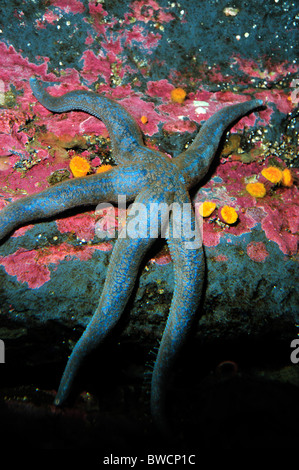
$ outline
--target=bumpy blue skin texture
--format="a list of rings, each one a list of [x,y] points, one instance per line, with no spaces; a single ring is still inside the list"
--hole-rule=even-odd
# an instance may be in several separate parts
[[[165,229],[165,221],[160,210],[162,203],[169,207],[175,203],[184,215],[180,218],[179,211],[170,211],[168,231],[165,232],[174,267],[174,292],[166,325],[159,348],[152,376],[151,391],[151,411],[154,420],[162,432],[168,433],[169,429],[165,413],[165,397],[168,379],[177,355],[189,332],[197,313],[202,293],[205,264],[200,234],[188,191],[201,181],[208,171],[224,132],[233,122],[262,105],[262,101],[254,100],[222,109],[206,122],[187,151],[172,159],[159,152],[145,147],[140,130],[134,120],[121,105],[105,97],[86,91],[73,91],[58,98],[50,96],[35,78],[31,78],[30,82],[33,93],[40,103],[51,111],[60,113],[75,110],[84,111],[101,119],[109,131],[114,159],[119,164],[107,172],[65,181],[36,194],[11,203],[0,212],[0,240],[12,232],[18,226],[55,215],[74,207],[102,202],[118,202],[118,195],[125,195],[128,202],[142,203],[150,216],[145,222],[145,233],[129,235],[124,232],[134,220],[131,209],[126,224],[115,243],[98,307],[86,329],[74,348],[64,371],[55,400],[55,405],[61,405],[69,394],[75,376],[82,361],[91,350],[95,349],[117,322],[123,312],[134,286],[140,265],[147,251],[156,239],[151,235]],[[184,207],[190,209],[189,215],[184,211]],[[185,229],[189,223],[189,231]]]

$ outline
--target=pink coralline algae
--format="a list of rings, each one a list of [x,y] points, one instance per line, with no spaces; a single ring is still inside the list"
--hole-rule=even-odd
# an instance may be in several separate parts
[[[288,74],[297,72],[297,66],[286,62],[279,64],[271,64],[270,58],[268,62],[268,67],[261,68],[259,64],[253,60],[241,58],[240,56],[235,56],[233,60],[234,60],[235,64],[239,65],[240,69],[250,77],[253,77],[265,79],[270,82],[274,82],[287,76]]]
[[[264,262],[267,257],[269,254],[263,242],[252,242],[247,245],[247,253],[250,258],[254,261],[259,262]]]
[[[29,288],[36,288],[42,286],[46,282],[50,280],[50,271],[47,266],[44,265],[44,263],[38,263],[37,250],[26,251],[25,249],[21,248],[14,253],[5,257],[0,257],[0,261],[3,266],[8,274],[12,276],[16,276],[18,281],[22,283],[27,282]]]
[[[82,74],[85,79],[91,84],[97,81],[99,75],[105,79],[105,82],[109,82],[111,75],[111,63],[107,58],[95,55],[93,51],[88,50],[84,52],[83,57],[84,65]]]
[[[143,131],[149,136],[151,136],[158,132],[158,126],[161,122],[163,118],[155,111],[155,107],[153,103],[146,102],[138,97],[132,97],[121,100],[122,105],[134,116],[136,120],[139,124]],[[147,117],[147,121],[146,125],[139,122],[142,115],[144,115]]]
[[[46,80],[55,80],[55,74],[47,74],[47,63],[49,59],[46,59],[42,64],[38,65],[30,63],[28,59],[23,57],[21,53],[17,53],[13,46],[8,46],[2,42],[0,42],[0,79],[3,80],[5,87],[5,92],[9,90],[9,85],[12,84],[19,90],[23,90],[23,89],[29,93],[30,89],[28,81],[31,76],[36,74]],[[32,94],[30,93],[31,101],[29,98],[29,94],[26,95],[28,102],[32,101]],[[18,98],[18,100],[22,98]]]
[[[28,140],[28,135],[24,132],[19,132],[19,129],[24,126],[28,117],[27,113],[3,109],[0,109],[0,157],[3,156],[10,155],[12,150],[16,152],[19,151],[19,152],[24,150],[24,147]]]
[[[49,157],[32,166],[26,174],[26,178],[24,178],[24,172],[12,171],[11,168],[1,171],[0,172],[1,190],[4,195],[12,200],[41,191],[42,190],[49,186],[47,179],[51,172],[52,171],[60,168],[61,164],[54,163],[50,160],[54,160]],[[53,165],[52,167],[48,166],[50,161]]]
[[[71,0],[73,1],[65,0],[49,0],[50,4],[63,10],[67,13],[71,12],[75,14],[76,13],[82,13],[85,11],[85,7],[81,1],[77,0]]]
[[[58,229],[61,233],[71,233],[75,234],[77,238],[81,240],[90,241],[94,239],[95,235],[95,225],[94,210],[93,212],[80,214],[74,216],[56,220],[56,224]]]
[[[157,97],[165,99],[170,100],[170,94],[174,87],[168,80],[164,79],[157,81],[148,81],[147,86],[147,94],[151,97]]]
[[[191,133],[196,132],[197,128],[194,122],[187,120],[186,120],[175,119],[170,122],[165,123],[163,126],[163,131],[170,134],[173,133],[175,134],[179,132],[182,133],[186,132]]]
[[[94,240],[97,236],[97,232],[98,228],[97,221],[99,214],[93,211],[92,211],[56,220],[56,224],[59,231],[62,234],[68,233],[74,236],[78,239],[85,242],[89,242]],[[118,223],[116,218],[117,212],[113,212],[113,217],[111,214],[110,219],[106,213],[105,222],[105,229],[109,234],[109,228],[113,227],[113,229],[117,228]],[[97,242],[97,249],[101,251],[108,251],[112,250],[113,246],[110,242],[103,241]]]
[[[188,117],[189,120],[201,124],[223,107],[242,102],[247,101],[251,98],[244,95],[240,95],[230,92],[216,92],[216,93],[198,90],[197,92],[188,94],[188,96],[183,104],[173,103],[170,99],[171,88],[166,86],[164,96],[169,97],[169,102],[161,104],[157,108],[167,123],[168,129],[170,122],[177,122],[184,117]],[[250,127],[254,125],[257,119],[253,112],[252,116],[243,117],[233,128],[232,133],[239,129],[243,129],[246,126]],[[151,90],[151,94],[154,94],[152,85]],[[261,112],[261,118],[265,117]],[[190,131],[194,130],[191,126]],[[175,128],[174,131],[179,132]],[[262,123],[265,124],[266,120]]]
[[[60,15],[55,14],[53,11],[47,10],[46,10],[41,19],[39,18],[35,20],[37,30],[38,29],[45,29],[47,23],[52,24],[54,24],[61,18],[62,14]]]
[[[174,20],[174,16],[165,9],[160,6],[157,1],[151,0],[139,0],[133,2],[130,6],[135,18],[139,21],[146,23],[151,22],[159,22],[160,24],[167,23]]]
[[[31,225],[24,226],[17,229],[15,231],[11,236],[14,237],[18,237],[22,236],[29,230],[35,226],[33,224],[29,224]]]
[[[127,32],[126,35],[125,46],[130,45],[131,47],[137,44],[139,49],[146,51],[147,54],[151,55],[153,51],[157,47],[162,36],[158,33],[147,32],[145,28],[139,25],[133,25],[132,30]]]
[[[16,276],[17,280],[22,283],[27,282],[29,288],[33,289],[41,287],[45,283],[49,281],[51,277],[51,272],[50,265],[54,269],[63,260],[77,259],[82,261],[86,261],[92,258],[94,251],[101,248],[93,246],[85,246],[78,248],[76,248],[66,243],[63,243],[58,246],[53,246],[36,250],[30,250],[28,251],[23,248],[18,249],[15,253],[4,257],[0,257],[0,261],[9,275]]]
[[[226,255],[221,254],[217,255],[214,259],[215,261],[220,262],[226,262],[228,261],[228,257]]]
[[[89,13],[93,20],[93,26],[94,28],[97,32],[105,35],[107,25],[103,24],[102,20],[105,16],[106,18],[108,14],[104,9],[103,6],[95,0],[91,0],[88,5],[89,9]],[[110,27],[109,23],[108,26]]]
[[[271,103],[275,104],[278,110],[286,115],[292,111],[293,107],[292,101],[289,99],[289,95],[283,90],[279,90],[275,89],[276,90],[265,91],[261,91],[255,94],[258,99],[262,99],[266,103]],[[272,115],[271,106],[266,112],[269,114],[270,110]],[[266,113],[264,111],[261,117],[265,118]]]
[[[210,247],[214,247],[218,245],[220,243],[222,230],[218,227],[218,229],[212,224],[207,221],[208,222],[204,222],[202,231],[203,235],[203,242],[204,246]]]
[[[262,223],[262,227],[268,239],[276,242],[284,254],[288,255],[292,255],[296,253],[298,249],[298,228],[299,206],[299,200],[298,195],[296,195],[294,190],[294,198],[291,204],[282,204],[279,200],[266,205],[265,209],[267,214]]]

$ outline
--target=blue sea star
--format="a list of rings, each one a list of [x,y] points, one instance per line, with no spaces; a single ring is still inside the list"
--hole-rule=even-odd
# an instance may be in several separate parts
[[[67,209],[79,206],[95,205],[102,201],[117,203],[119,195],[125,195],[128,202],[134,201],[146,209],[141,232],[135,229],[130,237],[126,231],[130,225],[134,225],[134,214],[130,211],[126,224],[115,243],[98,307],[86,329],[71,353],[61,380],[55,400],[55,405],[61,405],[69,394],[73,380],[84,357],[92,350],[96,348],[119,319],[127,303],[134,286],[140,265],[147,251],[158,235],[165,234],[174,266],[174,292],[169,314],[158,352],[152,376],[151,389],[151,410],[153,418],[162,431],[166,432],[168,428],[164,407],[167,381],[174,362],[196,316],[201,297],[205,270],[203,249],[195,215],[191,205],[189,190],[200,182],[207,173],[217,150],[221,138],[226,128],[241,117],[262,105],[261,100],[252,100],[221,109],[203,125],[194,141],[185,152],[172,159],[163,154],[144,145],[141,132],[135,121],[120,104],[95,93],[86,91],[73,91],[58,97],[52,97],[34,77],[29,80],[33,93],[40,103],[50,111],[59,113],[75,110],[84,111],[102,120],[106,126],[111,139],[113,157],[118,165],[104,173],[64,181],[41,192],[15,201],[3,209],[0,214],[0,240],[18,226],[61,213]],[[161,207],[172,208],[165,220]]]

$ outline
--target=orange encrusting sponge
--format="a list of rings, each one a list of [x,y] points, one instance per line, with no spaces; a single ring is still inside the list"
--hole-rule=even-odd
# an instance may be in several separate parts
[[[249,183],[246,185],[246,189],[248,193],[252,196],[257,198],[261,198],[265,196],[266,194],[266,189],[263,183],[257,182],[253,183]]]
[[[215,209],[216,207],[216,203],[209,201],[205,201],[200,205],[198,209],[199,213],[202,217],[206,217],[210,216]]]
[[[88,161],[80,156],[76,156],[71,159],[69,166],[72,173],[74,177],[79,177],[86,176],[89,171],[90,171],[91,167]]]
[[[97,174],[105,172],[111,169],[112,167],[112,165],[108,164],[104,164],[97,168],[96,173],[99,173]]]
[[[280,183],[282,179],[283,175],[282,171],[278,168],[274,166],[269,166],[271,167],[264,168],[261,172],[262,175],[268,180],[272,183]]]
[[[183,103],[186,97],[186,91],[181,88],[174,88],[171,92],[171,100],[174,102],[179,103]]]
[[[223,206],[220,212],[222,220],[228,224],[233,224],[237,221],[238,217],[238,215],[236,211],[233,207],[227,205]]]

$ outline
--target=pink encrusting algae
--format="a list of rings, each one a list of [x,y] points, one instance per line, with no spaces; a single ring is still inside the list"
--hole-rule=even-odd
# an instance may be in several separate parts
[[[224,263],[228,261],[229,259],[226,255],[220,254],[216,256],[215,255],[214,260],[218,262],[222,262]]]
[[[269,254],[264,243],[262,242],[250,242],[247,246],[247,253],[250,258],[254,261],[259,262],[264,262],[267,257]]]
[[[96,246],[83,246],[78,248],[66,243],[63,243],[58,246],[52,246],[35,250],[27,250],[23,248],[18,249],[15,253],[4,257],[0,257],[0,261],[9,275],[16,276],[17,280],[22,283],[27,282],[29,288],[38,288],[51,279],[51,271],[50,266],[54,264],[54,270],[60,262],[72,259],[77,259],[81,261],[86,261],[92,258],[94,252],[100,248]]]
[[[77,0],[72,0],[71,2],[68,0],[50,0],[50,4],[63,10],[67,13],[71,12],[75,14],[78,13],[82,13],[85,11],[85,7],[83,3],[81,1]]]
[[[157,1],[153,0],[139,0],[131,3],[130,8],[132,11],[136,20],[146,23],[152,22],[156,23],[157,21],[162,24],[167,23],[175,19],[174,15],[165,8],[161,7]]]
[[[14,149],[14,151],[23,151],[25,145],[28,141],[28,135],[24,132],[19,132],[19,129],[24,127],[27,120],[29,116],[26,112],[9,110],[7,109],[0,109],[0,156],[4,156],[10,153],[9,149]]]
[[[272,65],[269,59],[268,63],[268,67],[262,68],[261,67],[259,62],[252,59],[247,59],[243,58],[238,55],[234,55],[234,61],[239,64],[240,69],[244,71],[249,77],[253,78],[253,77],[266,79],[270,82],[274,82],[278,79],[285,77],[291,73],[295,73],[298,71],[296,65],[285,62],[283,62],[280,64],[276,63]]]
[[[56,223],[57,227],[60,233],[70,233],[75,235],[78,239],[86,241],[90,241],[94,239],[95,235],[95,216],[94,211],[90,211],[82,214],[78,214],[70,217],[64,218],[57,218]]]

